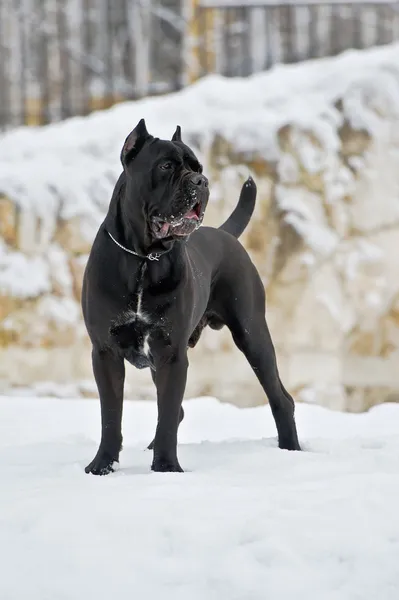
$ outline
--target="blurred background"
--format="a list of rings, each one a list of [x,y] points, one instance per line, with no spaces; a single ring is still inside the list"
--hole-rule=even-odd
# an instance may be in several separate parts
[[[0,392],[97,396],[90,365],[90,349],[79,306],[83,270],[96,230],[104,217],[119,170],[118,158],[123,139],[143,116],[151,133],[169,137],[178,123],[183,126],[183,137],[201,157],[213,186],[206,224],[219,225],[234,207],[242,181],[250,172],[259,184],[257,211],[242,240],[261,274],[268,296],[267,316],[275,344],[283,380],[298,401],[317,403],[339,410],[362,411],[377,403],[399,400],[399,68],[399,3],[378,1],[178,0],[0,0]],[[243,407],[264,403],[263,391],[227,333],[206,332],[191,356],[187,396],[212,395]],[[149,374],[131,370],[126,384],[129,398],[154,398]]]
[[[0,0],[1,41],[0,86],[0,122],[2,127],[43,124],[108,107],[117,102],[176,91],[208,73],[219,73],[227,77],[247,76],[269,68],[278,63],[294,63],[312,58],[332,56],[350,48],[361,49],[393,42],[399,37],[399,13],[397,2],[354,0],[346,2],[329,1],[213,0]]]

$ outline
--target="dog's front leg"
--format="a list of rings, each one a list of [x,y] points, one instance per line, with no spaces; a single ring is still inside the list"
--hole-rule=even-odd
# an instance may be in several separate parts
[[[158,416],[158,422],[153,445],[154,454],[151,470],[159,472],[182,472],[177,456],[177,436],[181,407],[186,384],[188,364],[187,353],[185,348],[184,351],[175,352],[167,361],[163,361],[156,366],[155,382],[157,390]]]
[[[86,473],[92,473],[96,475],[106,475],[114,470],[114,463],[119,462],[119,455],[122,443],[121,423],[122,419],[123,392],[125,375],[125,368],[123,358],[110,350],[103,350],[93,347],[92,354],[93,370],[100,398],[101,408],[101,419],[102,429],[100,446],[94,459],[85,469]]]

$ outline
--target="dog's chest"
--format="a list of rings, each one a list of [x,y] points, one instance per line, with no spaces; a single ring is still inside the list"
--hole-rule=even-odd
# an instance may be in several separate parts
[[[110,333],[114,342],[123,350],[126,360],[138,368],[144,368],[153,366],[150,346],[151,342],[151,335],[156,325],[154,317],[149,311],[144,308],[144,302],[143,298],[144,294],[143,286],[139,285],[135,294],[129,301],[127,307],[121,311],[113,321],[110,329]]]

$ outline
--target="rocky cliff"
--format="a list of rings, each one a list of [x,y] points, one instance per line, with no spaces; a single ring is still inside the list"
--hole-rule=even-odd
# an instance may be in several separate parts
[[[39,129],[18,129],[0,137],[0,387],[39,385],[47,381],[77,385],[83,393],[93,393],[90,350],[79,307],[82,273],[95,232],[105,213],[119,171],[118,154],[125,135],[143,115],[150,130],[161,137],[171,135],[177,122],[182,125],[184,139],[199,152],[211,181],[211,199],[205,223],[218,226],[235,206],[242,180],[251,172],[258,184],[258,201],[254,217],[242,239],[263,279],[267,295],[267,317],[277,351],[282,378],[297,400],[319,403],[333,408],[358,411],[380,402],[399,400],[399,46],[394,46],[284,67],[242,81],[210,77],[176,95],[121,105],[104,112]],[[234,347],[228,331],[206,331],[197,347],[191,352],[187,396],[210,394],[246,407],[264,402],[264,394],[242,355]],[[130,370],[128,374],[128,396],[142,397],[154,394],[149,373]]]

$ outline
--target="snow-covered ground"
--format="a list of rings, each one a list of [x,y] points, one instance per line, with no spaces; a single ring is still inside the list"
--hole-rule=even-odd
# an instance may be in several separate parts
[[[151,453],[143,450],[152,437],[156,416],[155,403],[126,403],[124,415],[124,447],[120,471],[105,478],[84,475],[83,468],[96,451],[99,431],[99,408],[96,401],[0,397],[0,600],[156,599],[172,600],[396,600],[399,596],[399,405],[382,405],[363,415],[334,413],[315,406],[297,405],[297,423],[305,452],[297,454],[277,449],[274,424],[268,407],[241,410],[206,397],[186,403],[186,417],[180,429],[180,458],[185,474],[156,474],[149,472]]]

